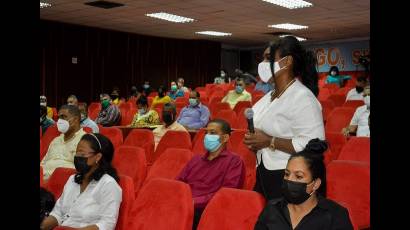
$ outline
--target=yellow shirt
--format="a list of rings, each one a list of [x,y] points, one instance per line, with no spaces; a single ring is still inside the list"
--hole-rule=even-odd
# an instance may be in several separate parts
[[[112,100],[113,104],[118,105],[119,105],[120,101],[118,97],[117,99]]]
[[[240,94],[236,93],[236,91],[234,90],[230,90],[227,95],[223,98],[221,102],[226,102],[230,104],[231,109],[233,109],[238,102],[241,101],[251,101],[252,99],[252,97],[250,93],[249,93],[245,90]]]
[[[167,95],[161,98],[158,97],[160,96],[156,96],[153,100],[152,103],[151,108],[154,108],[155,105],[159,103],[163,103],[164,104],[172,102],[172,99]]]
[[[134,116],[133,120],[130,126],[135,128],[148,127],[152,125],[156,125],[161,124],[160,121],[160,119],[158,113],[154,110],[150,110],[145,114],[141,115],[137,112]]]
[[[76,132],[72,138],[65,142],[64,139],[64,134],[60,134],[60,136],[54,138],[50,145],[46,154],[40,164],[43,168],[43,173],[45,181],[50,177],[54,170],[58,167],[75,168],[74,163],[74,156],[76,152],[77,145],[82,137],[86,133],[82,128]]]
[[[47,117],[51,119],[53,119],[53,111],[51,107],[47,107]]]
[[[180,124],[176,121],[168,127],[166,129],[165,125],[162,125],[153,130],[155,145],[155,149],[163,136],[164,136],[166,132],[170,130],[175,131],[183,131],[188,132],[185,128],[185,127]]]

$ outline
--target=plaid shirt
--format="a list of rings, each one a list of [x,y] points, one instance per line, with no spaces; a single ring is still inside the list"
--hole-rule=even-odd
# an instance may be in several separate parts
[[[101,124],[101,125],[106,127],[118,125],[120,121],[121,117],[120,111],[118,107],[115,105],[111,104],[110,106],[105,109],[101,109],[96,120],[95,119],[96,124]]]

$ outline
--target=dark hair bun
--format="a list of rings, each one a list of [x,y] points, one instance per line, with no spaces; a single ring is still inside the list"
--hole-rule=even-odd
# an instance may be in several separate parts
[[[305,151],[316,155],[323,155],[324,152],[328,149],[328,145],[326,141],[316,138],[309,141],[305,148]]]

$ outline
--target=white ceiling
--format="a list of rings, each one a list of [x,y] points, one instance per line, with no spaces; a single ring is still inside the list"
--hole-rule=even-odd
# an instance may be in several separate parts
[[[88,26],[140,34],[164,37],[187,39],[206,39],[234,45],[248,46],[264,44],[270,40],[273,36],[264,33],[275,32],[289,32],[282,30],[267,27],[272,24],[291,23],[309,26],[308,30],[290,31],[299,36],[306,37],[311,41],[326,41],[338,39],[370,37],[370,0],[306,0],[313,3],[314,7],[292,10],[281,7],[259,0],[108,0],[114,2],[122,3],[126,6],[110,9],[105,9],[84,5],[85,2],[92,2],[81,0],[43,0],[52,4],[52,7],[40,9],[40,18],[44,19]],[[148,13],[154,13],[161,11],[195,19],[197,21],[190,23],[174,23],[145,16]],[[231,37],[213,37],[195,34],[195,32],[207,30],[233,33]]]

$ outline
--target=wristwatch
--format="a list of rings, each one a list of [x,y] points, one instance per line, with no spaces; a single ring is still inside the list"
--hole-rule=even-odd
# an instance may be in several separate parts
[[[273,137],[270,144],[269,148],[273,151],[275,151],[276,147],[275,146],[275,137]]]

